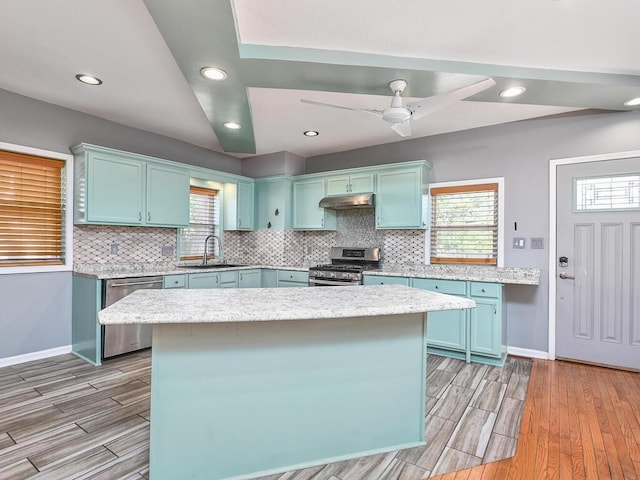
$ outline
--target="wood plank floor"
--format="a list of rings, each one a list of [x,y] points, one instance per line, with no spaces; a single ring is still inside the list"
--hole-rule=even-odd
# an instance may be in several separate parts
[[[268,480],[415,480],[454,468],[453,472],[432,478],[449,480],[528,479],[606,479],[640,480],[640,374],[564,362],[534,361],[527,389],[529,361],[511,358],[506,369],[465,364],[439,357],[429,357],[428,407],[431,448],[405,450],[271,476]],[[148,479],[150,361],[148,351],[111,362],[97,369],[70,355],[56,357],[0,369],[0,479]],[[513,448],[518,431],[517,451],[514,457],[464,469]],[[514,413],[525,399],[522,420]],[[495,411],[497,400],[501,399],[497,415]]]
[[[463,470],[432,478],[440,480],[460,480],[523,479],[548,480],[563,479],[572,480],[607,479],[640,480],[640,374],[568,362],[534,360],[516,454],[512,458],[469,469]]]

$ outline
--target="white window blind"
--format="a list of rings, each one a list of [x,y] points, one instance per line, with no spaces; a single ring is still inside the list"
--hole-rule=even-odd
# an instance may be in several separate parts
[[[65,212],[64,161],[11,152],[0,151],[0,266],[51,265],[64,264],[65,259],[64,224]]]
[[[189,227],[180,230],[180,260],[203,258],[204,243],[207,236],[213,234],[218,234],[219,226],[219,199],[217,190],[191,186],[190,189],[190,222]],[[217,241],[209,241],[207,255],[212,258],[219,255],[219,246]]]
[[[431,263],[463,263],[496,265],[498,252],[498,184],[494,183],[484,184],[440,187],[431,189],[432,203],[431,234]]]

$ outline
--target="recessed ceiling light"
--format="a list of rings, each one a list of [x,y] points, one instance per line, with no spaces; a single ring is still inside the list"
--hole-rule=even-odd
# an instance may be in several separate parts
[[[229,129],[240,129],[241,127],[242,126],[238,123],[234,122],[225,122],[224,121],[223,126]]]
[[[208,79],[220,81],[227,78],[227,73],[223,70],[219,68],[215,67],[203,67],[200,71],[202,76]]]
[[[521,86],[515,86],[517,87],[512,87],[504,90],[500,92],[500,96],[504,98],[508,98],[518,96],[522,94],[526,91],[526,88]]]
[[[309,130],[302,133],[308,137],[314,137],[319,135],[319,131]]]
[[[625,107],[626,106],[635,106],[640,105],[640,97],[637,97],[624,102]]]
[[[91,85],[100,85],[104,82],[98,78],[90,75],[84,74],[78,74],[74,77],[78,80],[83,83]]]

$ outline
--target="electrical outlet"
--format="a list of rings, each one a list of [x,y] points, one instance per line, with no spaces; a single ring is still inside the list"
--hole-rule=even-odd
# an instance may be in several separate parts
[[[112,255],[118,255],[118,250],[119,244],[115,243],[112,243],[110,247],[110,251]]]
[[[514,237],[513,240],[513,248],[516,249],[524,249],[526,246],[526,239],[523,237]]]
[[[162,256],[174,256],[175,254],[173,245],[164,245],[166,246],[162,246]]]
[[[531,240],[531,249],[544,249],[544,238],[540,237],[532,237]]]

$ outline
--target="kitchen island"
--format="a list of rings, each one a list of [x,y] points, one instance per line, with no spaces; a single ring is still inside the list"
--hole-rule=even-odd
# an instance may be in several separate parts
[[[182,478],[215,480],[249,478],[424,444],[426,311],[473,308],[472,300],[395,285],[330,288],[307,288],[204,290],[140,290],[100,312],[101,324],[145,323],[153,325],[150,470],[153,480]]]

